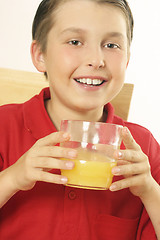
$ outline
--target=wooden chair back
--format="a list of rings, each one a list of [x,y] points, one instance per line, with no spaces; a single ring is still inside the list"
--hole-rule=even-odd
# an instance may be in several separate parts
[[[24,71],[1,68],[0,69],[0,105],[2,105],[12,103],[21,103],[29,99],[36,94],[38,94],[41,90],[43,88],[48,86],[48,82],[43,74]],[[113,105],[115,110],[115,114],[121,117],[125,120],[127,120],[129,111],[130,104],[132,96],[133,90],[133,84],[131,84],[125,83],[121,91],[111,102]]]

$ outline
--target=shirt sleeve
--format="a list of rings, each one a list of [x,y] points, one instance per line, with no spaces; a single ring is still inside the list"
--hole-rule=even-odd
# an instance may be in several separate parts
[[[142,213],[141,218],[139,224],[137,235],[137,236],[136,240],[147,240],[145,239],[157,240],[157,239],[154,228],[151,221],[145,208],[144,207]]]
[[[160,184],[160,145],[151,134],[150,143],[149,154],[148,156],[151,168],[151,172],[153,177],[157,182],[158,183]]]
[[[3,160],[0,154],[0,173],[2,171],[3,167]]]
[[[151,168],[151,172],[154,179],[159,183],[160,183],[160,146],[159,144],[151,134],[148,155],[149,160]],[[157,239],[154,228],[151,221],[145,208],[144,207],[141,216],[141,218],[139,224],[137,235],[137,240],[144,240],[148,239],[157,240]]]

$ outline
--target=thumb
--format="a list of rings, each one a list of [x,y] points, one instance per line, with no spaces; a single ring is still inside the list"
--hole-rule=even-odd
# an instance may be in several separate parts
[[[127,150],[128,149],[139,150],[140,148],[140,147],[136,142],[133,137],[131,133],[127,127],[124,127],[122,130],[122,139],[124,144]]]

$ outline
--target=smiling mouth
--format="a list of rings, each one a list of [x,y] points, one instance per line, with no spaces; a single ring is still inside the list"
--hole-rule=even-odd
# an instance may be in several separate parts
[[[78,79],[74,79],[75,81],[81,84],[84,84],[90,86],[99,86],[103,84],[103,83],[107,81],[99,79],[84,78],[80,78]]]

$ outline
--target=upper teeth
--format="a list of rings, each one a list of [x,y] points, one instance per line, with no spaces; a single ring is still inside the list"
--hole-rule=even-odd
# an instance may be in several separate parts
[[[76,79],[77,81],[85,84],[92,85],[98,85],[102,83],[103,81],[104,80],[97,79],[83,78],[79,79]]]

